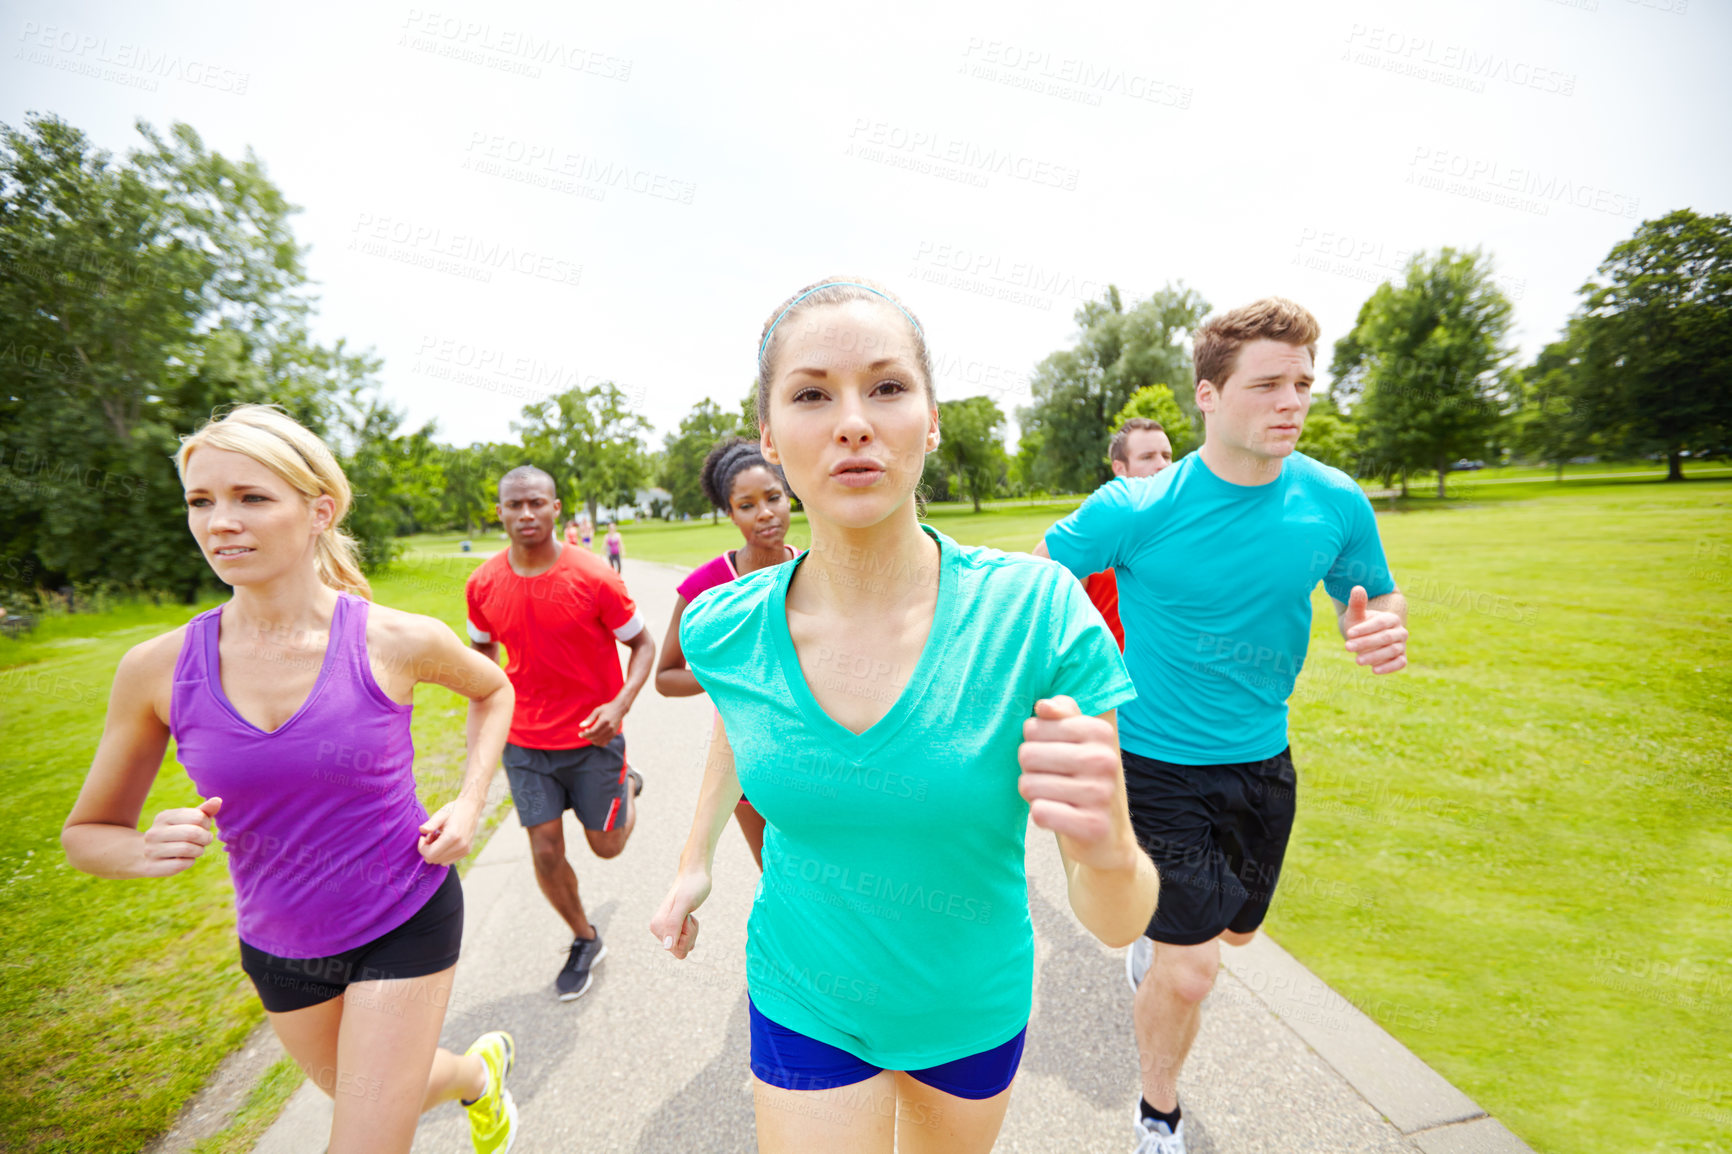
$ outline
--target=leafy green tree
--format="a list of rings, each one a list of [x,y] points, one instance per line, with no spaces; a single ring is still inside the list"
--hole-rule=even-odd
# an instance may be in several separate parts
[[[738,415],[723,410],[714,400],[705,397],[683,418],[677,431],[664,436],[663,464],[659,475],[661,486],[670,493],[674,513],[698,516],[709,513],[714,521],[719,515],[702,491],[701,470],[705,459],[718,440],[739,433]]]
[[[1598,269],[1597,279],[1584,284],[1576,323],[1582,365],[1577,397],[1585,405],[1584,419],[1642,450],[1660,449],[1668,460],[1668,480],[1683,480],[1682,461],[1685,449],[1723,448],[1732,442],[1732,214],[1701,215],[1685,208],[1641,225],[1632,238],[1615,246]]]
[[[621,494],[630,494],[646,480],[648,463],[640,438],[651,430],[645,418],[627,408],[627,397],[614,383],[605,381],[589,389],[579,386],[523,407],[521,421],[511,423],[513,431],[519,433],[529,459],[555,477],[562,503],[570,510],[584,504],[593,523],[601,500],[616,504]]]
[[[1573,323],[1564,338],[1545,347],[1533,364],[1517,373],[1515,383],[1522,407],[1512,415],[1510,434],[1516,451],[1528,458],[1554,465],[1561,482],[1564,464],[1571,458],[1592,452],[1597,439],[1579,401],[1582,379],[1579,325]]]
[[[191,127],[176,123],[166,137],[138,121],[143,145],[119,161],[59,117],[31,114],[22,128],[0,124],[0,551],[39,584],[94,583],[194,597],[216,579],[185,536],[185,513],[171,460],[179,439],[223,406],[242,401],[276,401],[320,434],[329,433],[342,390],[356,379],[355,357],[316,345],[308,336],[304,270],[287,220],[294,212],[251,153],[238,163],[208,150]]]
[[[495,522],[498,480],[522,457],[521,447],[496,443],[476,442],[466,446],[439,446],[438,474],[442,488],[439,495],[441,520],[444,526],[460,528],[471,537]]]
[[[992,494],[1005,475],[1006,455],[1002,438],[1005,416],[996,404],[985,395],[960,400],[939,402],[941,438],[936,453],[927,455],[929,462],[936,458],[947,472],[954,473],[961,492],[972,499],[975,513],[979,513],[982,494]]]
[[[1129,419],[1140,418],[1153,420],[1162,425],[1172,446],[1172,456],[1175,461],[1195,448],[1198,442],[1190,415],[1180,406],[1171,388],[1163,383],[1140,387],[1112,419],[1110,433],[1116,433]]]
[[[1445,246],[1435,258],[1421,252],[1410,260],[1401,286],[1385,281],[1362,306],[1354,330],[1337,342],[1332,367],[1337,397],[1357,400],[1353,412],[1362,448],[1386,475],[1399,469],[1404,483],[1408,470],[1429,468],[1437,471],[1439,497],[1444,496],[1449,465],[1457,457],[1482,452],[1501,420],[1508,401],[1508,371],[1514,352],[1506,341],[1513,308],[1493,279],[1492,263],[1477,250],[1463,253]]]
[[[1164,381],[1192,379],[1191,359],[1183,341],[1208,312],[1208,304],[1196,291],[1170,284],[1126,311],[1116,286],[1110,286],[1101,300],[1086,302],[1074,316],[1080,331],[1072,347],[1051,354],[1038,365],[1030,382],[1035,401],[1018,413],[1024,438],[1036,433],[1042,470],[1057,487],[1073,491],[1092,490],[1111,476],[1105,452],[1112,430],[1112,421],[1138,388]],[[1178,403],[1188,413],[1193,402],[1185,396]]]
[[[1341,413],[1330,394],[1314,397],[1306,417],[1297,449],[1316,460],[1352,474],[1356,471],[1357,434],[1351,418]]]

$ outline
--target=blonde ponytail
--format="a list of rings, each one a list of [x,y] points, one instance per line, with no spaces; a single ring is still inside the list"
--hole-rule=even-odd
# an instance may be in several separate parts
[[[196,449],[203,446],[240,453],[265,466],[308,501],[327,495],[336,503],[332,522],[316,540],[315,563],[319,579],[329,587],[371,600],[370,586],[359,567],[357,542],[340,527],[352,506],[352,490],[334,455],[321,440],[276,405],[243,404],[210,421],[194,433],[184,437],[174,462],[184,481],[186,462]]]

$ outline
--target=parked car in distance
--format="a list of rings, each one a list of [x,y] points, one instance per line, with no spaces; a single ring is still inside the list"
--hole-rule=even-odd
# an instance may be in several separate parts
[[[1471,460],[1463,458],[1455,462],[1449,467],[1450,471],[1473,471],[1485,468],[1485,462],[1481,460]]]

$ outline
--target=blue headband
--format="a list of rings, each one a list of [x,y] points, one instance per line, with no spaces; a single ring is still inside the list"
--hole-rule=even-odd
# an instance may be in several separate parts
[[[826,282],[805,291],[788,304],[772,324],[761,342],[759,358],[761,362],[776,328],[792,309],[809,296],[829,287],[854,287],[876,294],[899,309],[923,340],[923,333],[919,325],[903,306],[882,291],[867,285],[851,282]]]

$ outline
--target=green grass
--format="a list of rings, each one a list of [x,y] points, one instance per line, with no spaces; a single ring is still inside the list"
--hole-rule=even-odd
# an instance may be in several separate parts
[[[1732,1126],[1732,977],[1725,929],[1732,898],[1732,482],[1577,481],[1457,487],[1444,502],[1418,494],[1379,519],[1394,570],[1412,600],[1412,668],[1376,680],[1345,658],[1325,607],[1293,706],[1292,738],[1303,784],[1297,828],[1269,928],[1287,948],[1542,1152],[1714,1150]],[[74,1151],[136,1149],[161,1129],[261,1015],[235,960],[230,890],[218,857],[166,882],[104,882],[73,873],[60,856],[57,832],[95,748],[112,668],[127,646],[190,617],[191,607],[126,606],[102,615],[50,619],[24,641],[0,641],[0,685],[14,836],[1,852],[0,1058],[13,1073],[12,1092],[0,1101],[0,1149]],[[479,559],[445,534],[409,538],[403,563],[374,585],[379,600],[461,625],[463,580]],[[448,797],[460,768],[463,711],[458,698],[424,686],[414,720],[424,800]],[[963,543],[1027,549],[1075,500],[985,510],[935,506],[928,520]],[[693,566],[740,541],[730,523],[627,525],[627,556]],[[243,1150],[298,1080],[292,1069],[274,1068],[211,1151]],[[145,812],[193,798],[184,771],[169,763]],[[475,548],[490,553],[504,543],[482,535]],[[789,540],[809,540],[797,516]]]
[[[1302,783],[1298,822],[1269,930],[1312,969],[1540,1151],[1717,1150],[1732,1126],[1732,977],[1726,928],[1732,884],[1732,483],[1707,481],[1683,485],[1581,483],[1541,498],[1452,508],[1448,515],[1379,518],[1390,561],[1411,600],[1411,668],[1374,681],[1346,657],[1321,593],[1310,660],[1294,699],[1291,730]]]

